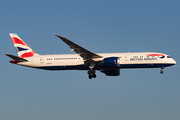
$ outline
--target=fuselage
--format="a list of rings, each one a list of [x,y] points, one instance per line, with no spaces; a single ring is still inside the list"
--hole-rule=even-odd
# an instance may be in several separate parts
[[[99,55],[103,57],[103,59],[111,57],[119,57],[120,59],[119,69],[130,68],[147,68],[166,67],[171,66],[176,64],[175,60],[173,59],[168,55],[162,53],[150,52],[138,52],[136,53],[96,53]],[[81,56],[80,56],[77,54],[62,54],[58,55],[42,55],[24,58],[28,60],[28,62],[18,62],[17,64],[30,67],[48,70],[88,70],[89,68],[88,66],[84,65],[84,61]],[[104,69],[108,69],[110,68],[102,65],[96,65],[94,69],[99,70]]]

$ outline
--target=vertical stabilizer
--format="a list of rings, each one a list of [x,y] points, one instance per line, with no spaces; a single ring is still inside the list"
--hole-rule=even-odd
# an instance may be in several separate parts
[[[19,57],[22,58],[30,57],[38,55],[38,54],[33,51],[19,36],[17,34],[13,33],[9,33],[10,36],[12,40],[16,50]]]

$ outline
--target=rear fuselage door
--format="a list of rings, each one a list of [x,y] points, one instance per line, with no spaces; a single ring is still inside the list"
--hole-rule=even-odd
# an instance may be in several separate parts
[[[44,65],[44,58],[42,57],[40,57],[40,65]]]

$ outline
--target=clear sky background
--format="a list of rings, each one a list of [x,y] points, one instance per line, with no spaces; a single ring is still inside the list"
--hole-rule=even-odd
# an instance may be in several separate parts
[[[0,31],[1,39],[0,56],[1,60],[0,67],[0,120],[180,120],[180,46],[180,0],[123,0],[65,0],[28,0],[24,1],[20,0],[4,0],[0,2]],[[160,74],[160,68],[152,69],[131,69],[121,70],[121,75],[117,77],[109,77],[97,71],[97,79],[88,80],[87,71],[49,71],[34,69],[15,65],[8,63],[11,59],[4,55],[6,53],[17,55],[11,40],[9,33],[16,33],[32,48],[39,54],[71,54],[73,53],[68,46],[59,39],[53,33],[63,36],[88,49],[93,52],[101,53],[106,52],[160,52],[165,53],[171,56],[176,60],[177,64],[172,67],[166,68],[163,75]]]

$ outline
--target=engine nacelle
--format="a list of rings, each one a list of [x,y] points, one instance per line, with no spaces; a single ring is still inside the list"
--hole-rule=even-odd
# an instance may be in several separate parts
[[[118,57],[108,57],[110,58],[105,58],[104,61],[104,66],[107,67],[116,67],[114,68],[119,67],[120,67],[120,58]]]
[[[120,74],[120,69],[117,69],[113,70],[106,70],[100,71],[106,74],[108,76],[119,76]]]

